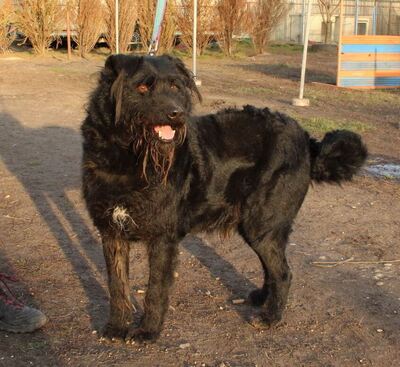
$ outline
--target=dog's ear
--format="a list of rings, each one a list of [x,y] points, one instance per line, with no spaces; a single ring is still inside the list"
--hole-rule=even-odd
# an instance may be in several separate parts
[[[107,58],[102,76],[106,76],[108,80],[112,81],[111,90],[111,97],[115,103],[115,121],[116,125],[120,120],[121,118],[122,108],[122,97],[125,78],[128,75],[133,75],[138,69],[141,64],[143,59],[142,57],[123,55],[112,55]]]
[[[112,73],[116,77],[123,71],[129,75],[133,75],[138,69],[143,61],[143,57],[139,56],[135,56],[119,54],[117,55],[112,55],[107,58],[104,69],[107,72]]]
[[[188,89],[190,89],[192,93],[195,93],[197,97],[200,102],[202,101],[202,97],[195,83],[194,76],[192,72],[186,68],[185,64],[180,59],[172,57],[170,57],[175,63],[178,70],[183,76],[184,77],[185,85]]]
[[[115,124],[116,124],[120,121],[121,117],[122,105],[122,98],[124,82],[125,72],[123,71],[122,70],[112,84],[111,89],[111,96],[115,103]]]

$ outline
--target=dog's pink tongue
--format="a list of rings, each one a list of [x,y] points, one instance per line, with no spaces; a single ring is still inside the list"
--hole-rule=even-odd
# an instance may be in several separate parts
[[[154,127],[155,132],[157,133],[159,137],[165,140],[171,140],[174,138],[175,132],[170,125],[158,125]]]

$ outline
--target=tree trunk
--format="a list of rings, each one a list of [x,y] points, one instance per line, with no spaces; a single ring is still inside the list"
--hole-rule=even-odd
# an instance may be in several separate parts
[[[330,19],[328,22],[327,20],[326,29],[326,38],[325,43],[331,43],[331,38],[332,40],[331,36],[332,30],[332,22]]]

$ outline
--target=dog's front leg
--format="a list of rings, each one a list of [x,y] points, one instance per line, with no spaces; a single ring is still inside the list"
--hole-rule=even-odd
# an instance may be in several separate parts
[[[161,331],[165,315],[168,308],[169,295],[169,291],[174,279],[174,270],[176,265],[178,246],[178,242],[158,241],[149,246],[149,276],[148,287],[144,303],[144,314],[140,326],[134,329],[131,329],[128,335],[129,338],[140,340],[147,340],[156,339],[159,335]]]
[[[103,331],[103,336],[109,338],[120,338],[124,339],[127,333],[132,320],[132,304],[130,300],[129,287],[129,243],[119,238],[109,235],[103,235],[102,238],[104,255],[106,263],[108,275],[108,281],[110,296],[110,311],[109,320]]]

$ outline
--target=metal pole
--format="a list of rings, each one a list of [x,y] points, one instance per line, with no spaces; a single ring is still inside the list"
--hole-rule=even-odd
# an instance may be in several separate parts
[[[373,11],[373,17],[372,22],[373,20],[373,26],[372,24],[373,30],[372,29],[373,35],[376,35],[376,30],[377,14],[377,5],[375,0]]]
[[[67,19],[67,44],[68,56],[68,60],[72,59],[71,58],[71,39],[70,22],[70,5],[68,2],[67,7],[66,17]]]
[[[357,35],[358,33],[358,27],[359,11],[359,0],[355,0],[355,18],[354,23],[355,21],[354,28],[354,35]]]
[[[192,47],[193,51],[193,64],[192,69],[195,81],[197,78],[197,0],[194,0],[193,3],[193,43]]]
[[[302,3],[302,7],[301,24],[301,30],[302,34],[301,35],[301,42],[304,46],[305,30],[305,11],[306,7],[305,2],[307,0],[303,0]]]
[[[309,34],[310,30],[311,16],[311,11],[312,5],[311,0],[308,0],[307,19],[305,34],[304,40],[303,53],[302,63],[301,76],[300,86],[299,99],[303,99],[304,92],[305,76],[307,58],[308,46]]]
[[[310,30],[311,17],[311,13],[312,5],[311,0],[308,0],[308,3],[306,25],[304,38],[303,53],[301,72],[300,89],[299,93],[299,97],[292,100],[292,104],[295,106],[309,106],[309,99],[303,99],[304,93],[305,76],[306,66],[308,47],[309,34]]]
[[[119,54],[119,0],[115,0],[115,34],[116,50],[116,54]]]
[[[342,49],[342,36],[343,32],[344,16],[345,16],[344,11],[344,0],[340,0],[340,10],[339,29],[338,50],[337,74],[336,85],[340,87],[340,73],[341,69]]]

